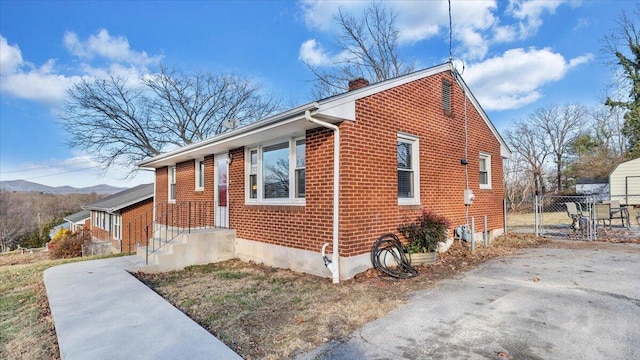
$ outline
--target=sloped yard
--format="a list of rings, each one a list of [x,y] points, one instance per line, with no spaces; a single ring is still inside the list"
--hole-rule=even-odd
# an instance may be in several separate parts
[[[0,253],[0,359],[19,359],[24,360],[56,359],[60,357],[54,324],[52,319],[43,279],[43,272],[48,268],[66,263],[89,260],[112,256],[98,256],[81,258],[54,260],[49,260],[49,252],[35,250],[33,251],[5,253]]]

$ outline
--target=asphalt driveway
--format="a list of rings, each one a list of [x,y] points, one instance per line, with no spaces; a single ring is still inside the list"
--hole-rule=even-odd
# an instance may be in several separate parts
[[[457,278],[439,282],[436,287],[416,294],[409,303],[384,318],[368,324],[351,335],[346,341],[329,343],[309,353],[299,355],[298,359],[582,359],[640,359],[640,245],[575,242],[561,241],[548,248],[523,250],[514,256],[491,261]]]

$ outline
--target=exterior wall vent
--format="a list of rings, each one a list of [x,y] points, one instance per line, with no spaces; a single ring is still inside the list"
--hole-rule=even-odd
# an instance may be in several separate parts
[[[451,100],[451,91],[452,83],[447,80],[442,80],[442,108],[445,114],[451,114],[452,109]]]

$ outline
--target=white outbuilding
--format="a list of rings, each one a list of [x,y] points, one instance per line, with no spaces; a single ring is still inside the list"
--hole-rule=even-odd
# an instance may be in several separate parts
[[[640,205],[640,158],[637,158],[618,164],[611,173],[609,177],[610,196],[611,200],[618,200],[629,205]]]

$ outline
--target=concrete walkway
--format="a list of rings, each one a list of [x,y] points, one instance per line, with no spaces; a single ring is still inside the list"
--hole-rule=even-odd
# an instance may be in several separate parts
[[[136,255],[106,259],[80,262],[62,265],[47,269],[44,273],[44,281],[58,339],[61,357],[65,360],[88,359],[242,359],[220,341],[127,272],[137,270],[143,263]]]

